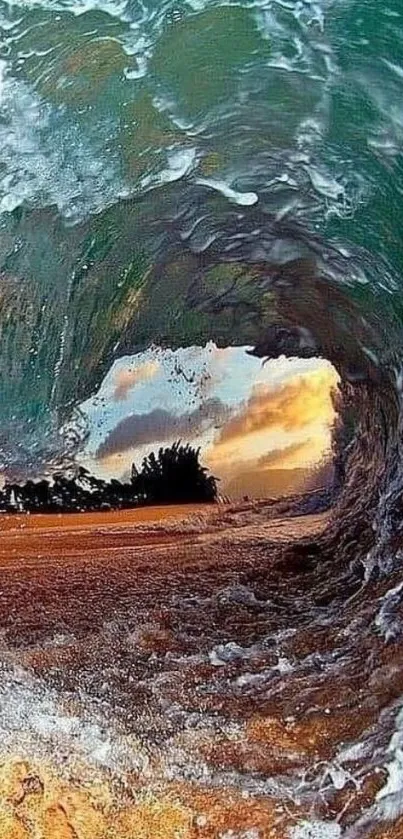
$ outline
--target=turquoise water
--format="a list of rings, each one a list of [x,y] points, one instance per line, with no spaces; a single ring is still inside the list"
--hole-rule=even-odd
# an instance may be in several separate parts
[[[364,245],[401,266],[401,231],[403,48],[401,3],[393,0],[383,4],[350,0],[312,2],[196,3],[138,3],[101,0],[50,2],[1,3],[2,51],[2,98],[1,209],[56,204],[61,214],[75,222],[126,195],[140,194],[169,180],[209,178],[243,194],[270,188],[272,208],[281,213],[289,212],[326,234]]]
[[[157,348],[249,346],[257,357],[328,358],[341,374],[340,417],[334,436],[341,490],[323,533],[295,521],[267,527],[270,511],[218,512],[221,524],[189,520],[158,547],[158,530],[141,531],[138,547],[129,526],[122,545],[106,533],[73,534],[70,559],[63,539],[53,545],[49,533],[29,548],[29,529],[3,540],[2,725],[3,750],[30,758],[59,761],[69,782],[80,772],[82,756],[115,774],[126,802],[160,787],[160,779],[213,791],[218,836],[253,838],[268,831],[294,839],[371,837],[373,824],[386,821],[384,836],[400,836],[403,797],[401,642],[403,627],[402,335],[403,317],[403,0],[249,0],[237,3],[112,0],[0,0],[0,474],[22,481],[70,465],[89,437],[81,405],[96,394],[116,359]],[[234,789],[250,804],[267,798],[271,813],[267,828],[247,820],[239,829]],[[35,809],[42,778],[36,767],[1,811],[6,818],[32,792]],[[209,805],[196,803],[190,832],[211,835]],[[207,745],[221,745],[226,748],[206,771]],[[279,506],[281,516],[316,507],[307,505]],[[214,796],[224,795],[229,831]],[[250,741],[238,739],[258,715]],[[65,813],[76,810],[73,797]]]
[[[261,299],[266,294],[265,311],[274,306],[254,274],[234,290],[234,299],[245,313],[230,324],[200,313],[200,299],[216,280],[202,278],[196,293],[181,275],[201,277],[207,262],[238,261],[284,264],[295,259],[316,259],[361,308],[363,319],[383,320],[382,332],[390,333],[388,318],[400,317],[400,287],[403,264],[403,11],[399,0],[305,0],[238,2],[132,2],[128,0],[30,0],[0,3],[0,219],[0,261],[3,283],[0,361],[4,460],[48,456],[59,444],[58,428],[77,403],[92,394],[115,357],[151,344],[203,343],[211,337],[225,343],[257,343],[261,336]],[[365,353],[381,363],[383,340],[365,343]],[[344,310],[334,317],[351,334]],[[242,237],[248,238],[247,255],[242,248]]]

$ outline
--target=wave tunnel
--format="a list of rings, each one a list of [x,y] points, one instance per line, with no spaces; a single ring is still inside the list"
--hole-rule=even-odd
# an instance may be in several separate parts
[[[15,0],[0,3],[0,452],[3,488],[13,486],[11,508],[0,512],[0,836],[5,839],[397,839],[403,835],[403,479],[402,448],[403,12],[397,0],[262,0],[242,2],[146,0]],[[197,413],[197,432],[224,443],[233,435],[235,451],[244,445],[242,434],[266,430],[267,404],[239,420],[260,388],[247,390],[248,364],[266,372],[270,396],[276,369],[323,370],[311,412],[330,402],[326,480],[274,498],[222,498],[215,504],[77,512],[28,513],[17,505],[18,487],[78,470],[92,434],[98,434],[95,459],[119,453],[130,422],[132,449],[165,439],[159,428],[169,419],[166,384],[147,383],[151,407],[141,406],[134,389],[129,419],[117,412],[132,387],[153,377],[159,357],[173,359],[185,390],[172,398],[182,406],[171,433],[183,441]],[[212,391],[197,391],[197,410],[187,395],[195,375],[183,373],[177,358],[200,358],[207,348],[235,352],[240,364],[222,374],[222,394],[243,393],[229,410]],[[90,422],[120,364],[145,358],[141,373],[118,375],[108,440]],[[280,399],[270,421],[290,434],[297,428]],[[292,409],[301,422],[311,391],[306,390]]]

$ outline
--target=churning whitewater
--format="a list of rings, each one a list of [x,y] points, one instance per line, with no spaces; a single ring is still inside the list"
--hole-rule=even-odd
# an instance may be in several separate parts
[[[11,839],[358,839],[399,839],[403,829],[403,466],[402,462],[403,176],[403,11],[399,0],[244,0],[240,2],[135,0],[0,0],[0,453],[4,478],[24,480],[72,466],[88,435],[80,406],[96,393],[115,360],[156,347],[248,347],[257,358],[326,358],[340,374],[333,444],[338,480],[331,494],[155,512],[155,519],[117,512],[104,516],[2,516],[0,540],[0,834]]]

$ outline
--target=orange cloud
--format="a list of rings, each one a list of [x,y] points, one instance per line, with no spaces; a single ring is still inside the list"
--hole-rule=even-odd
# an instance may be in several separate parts
[[[240,498],[246,495],[254,498],[275,497],[284,496],[301,491],[310,484],[311,470],[301,468],[293,469],[269,469],[262,471],[258,471],[251,465],[250,467],[237,472],[226,480],[220,485],[221,491],[233,498]]]
[[[330,367],[295,377],[274,390],[267,385],[260,384],[254,388],[251,396],[239,412],[225,424],[219,436],[216,446],[265,430],[280,429],[285,432],[297,431],[319,421],[330,426],[334,415],[331,392],[338,379],[336,372]]]
[[[307,459],[314,461],[312,455],[315,449],[315,442],[311,437],[302,441],[295,442],[281,448],[274,449],[259,457],[254,466],[257,471],[264,472],[276,469],[294,469]]]
[[[158,373],[160,366],[156,360],[151,360],[132,368],[124,368],[117,371],[114,382],[115,386],[113,396],[116,401],[123,401],[127,396],[130,390],[136,385],[141,382],[150,380]]]
[[[302,480],[302,472],[306,473],[304,480],[314,466],[322,462],[330,450],[330,431],[334,418],[332,391],[338,380],[337,372],[330,365],[294,377],[276,388],[261,384],[255,387],[249,399],[234,416],[230,418],[205,456],[206,463],[222,481],[222,488],[232,494],[242,494],[242,488],[251,493],[264,494],[264,486],[269,494],[275,485],[284,489],[290,482],[293,486]]]
[[[248,458],[231,462],[227,460],[208,460],[209,465],[221,479],[221,491],[234,498],[241,497],[246,494],[253,497],[278,496],[300,491],[304,488],[313,488],[326,485],[332,477],[332,466],[324,455],[329,445],[323,434],[282,447],[274,449],[255,459]]]

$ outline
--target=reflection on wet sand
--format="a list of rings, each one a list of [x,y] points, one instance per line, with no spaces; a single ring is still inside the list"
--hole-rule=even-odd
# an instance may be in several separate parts
[[[136,512],[61,517],[57,529],[52,518],[33,516],[5,521],[0,554],[2,689],[0,807],[1,836],[17,839],[44,837],[51,839],[197,839],[269,839],[354,836],[399,837],[399,821],[375,828],[375,824],[398,815],[400,793],[396,779],[401,734],[398,701],[403,687],[401,655],[383,640],[393,623],[393,580],[381,581],[369,599],[358,575],[347,569],[340,570],[329,591],[329,568],[319,563],[311,546],[326,524],[327,514],[292,516],[292,505],[267,504],[147,511],[142,522]]]

